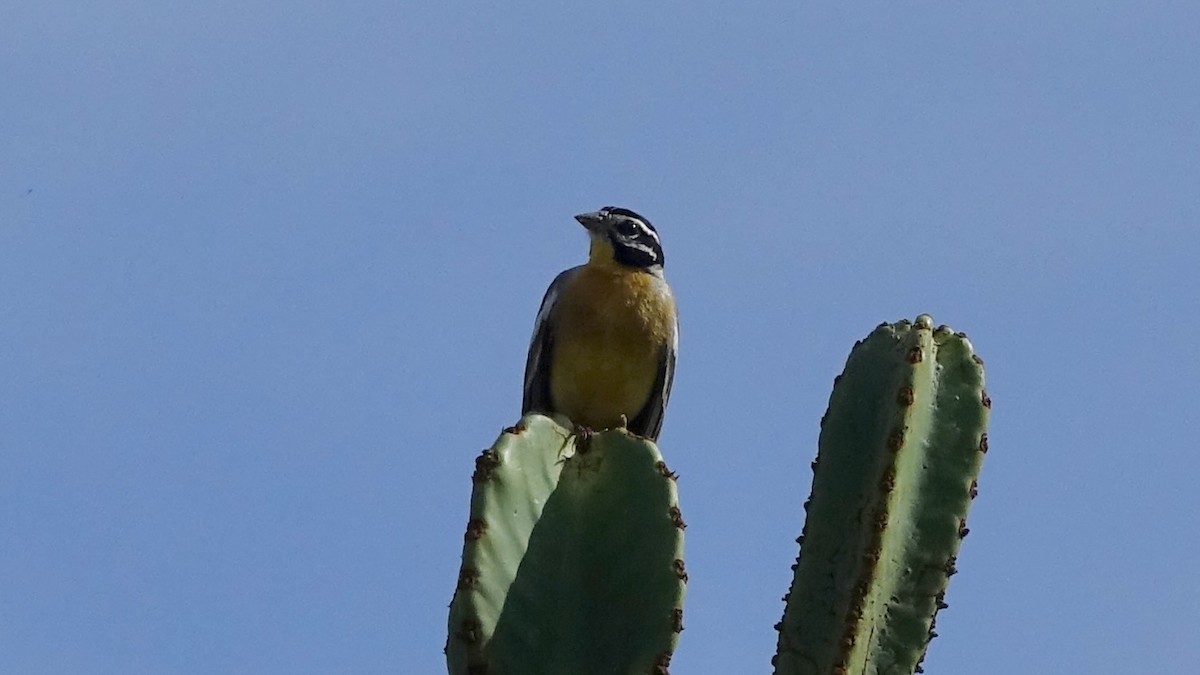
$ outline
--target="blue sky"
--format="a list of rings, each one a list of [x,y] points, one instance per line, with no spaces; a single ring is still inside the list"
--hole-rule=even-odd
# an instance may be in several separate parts
[[[767,673],[810,479],[819,417],[851,344],[878,323],[924,313],[969,333],[986,362],[993,409],[990,449],[959,564],[926,666],[927,673],[1192,673],[1200,657],[1196,458],[1200,317],[1200,7],[1182,2],[899,4],[636,2],[569,7],[559,3],[109,3],[9,2],[0,25],[0,568],[0,673],[442,673],[446,610],[456,575],[474,455],[517,417],[525,351],[538,301],[552,276],[585,256],[585,235],[570,215],[612,203],[642,211],[659,227],[683,317],[679,374],[660,444],[680,479],[691,581],[676,673]]]

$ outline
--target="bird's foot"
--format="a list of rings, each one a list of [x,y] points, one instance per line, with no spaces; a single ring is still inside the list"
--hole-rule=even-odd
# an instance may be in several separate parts
[[[596,435],[596,432],[590,428],[580,424],[575,424],[573,431],[575,438],[575,442],[579,453],[583,454],[589,450],[592,437]]]

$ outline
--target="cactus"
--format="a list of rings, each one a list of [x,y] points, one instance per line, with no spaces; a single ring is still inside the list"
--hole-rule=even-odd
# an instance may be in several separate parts
[[[914,323],[883,324],[854,346],[821,421],[821,435],[801,544],[773,661],[776,675],[909,675],[919,672],[956,558],[987,442],[986,427],[991,403],[983,387],[983,366],[966,338],[922,314]],[[682,601],[687,578],[682,561],[683,526],[673,477],[654,444],[620,429],[594,434],[572,432],[570,421],[529,414],[477,459],[461,572],[450,610],[447,661],[451,675],[640,674],[665,675],[682,627]]]
[[[506,432],[477,459],[461,571],[450,609],[447,661],[450,674],[665,673],[682,627],[682,602],[686,580],[682,559],[683,531],[674,479],[654,444],[620,429],[594,434],[574,434],[569,425],[534,413]]]
[[[837,378],[822,424],[811,495],[797,564],[779,633],[776,675],[910,674],[917,671],[931,637],[936,612],[947,605],[942,600],[961,540],[967,533],[965,519],[987,443],[985,431],[991,401],[983,389],[983,366],[964,335],[943,327],[933,330],[930,316],[922,314],[915,323],[881,324],[871,335],[854,346],[842,375]]]

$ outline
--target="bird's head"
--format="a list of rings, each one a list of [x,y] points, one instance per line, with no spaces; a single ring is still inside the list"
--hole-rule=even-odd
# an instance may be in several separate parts
[[[574,218],[588,230],[591,242],[588,262],[595,264],[614,264],[654,272],[661,272],[664,262],[664,255],[657,231],[646,218],[629,209],[609,206],[595,212],[579,214]]]

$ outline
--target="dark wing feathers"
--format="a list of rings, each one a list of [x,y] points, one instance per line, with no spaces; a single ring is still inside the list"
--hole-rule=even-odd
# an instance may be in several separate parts
[[[629,421],[628,427],[631,432],[656,441],[661,430],[666,407],[668,403],[673,383],[677,354],[678,328],[676,324],[672,343],[661,350],[657,376],[649,397],[642,409],[633,420]]]
[[[534,331],[529,347],[525,371],[522,410],[522,416],[531,412],[552,413],[553,406],[550,393],[550,367],[554,338],[549,317],[561,289],[570,275],[576,272],[577,267],[562,272],[552,281],[543,298],[535,322]]]

